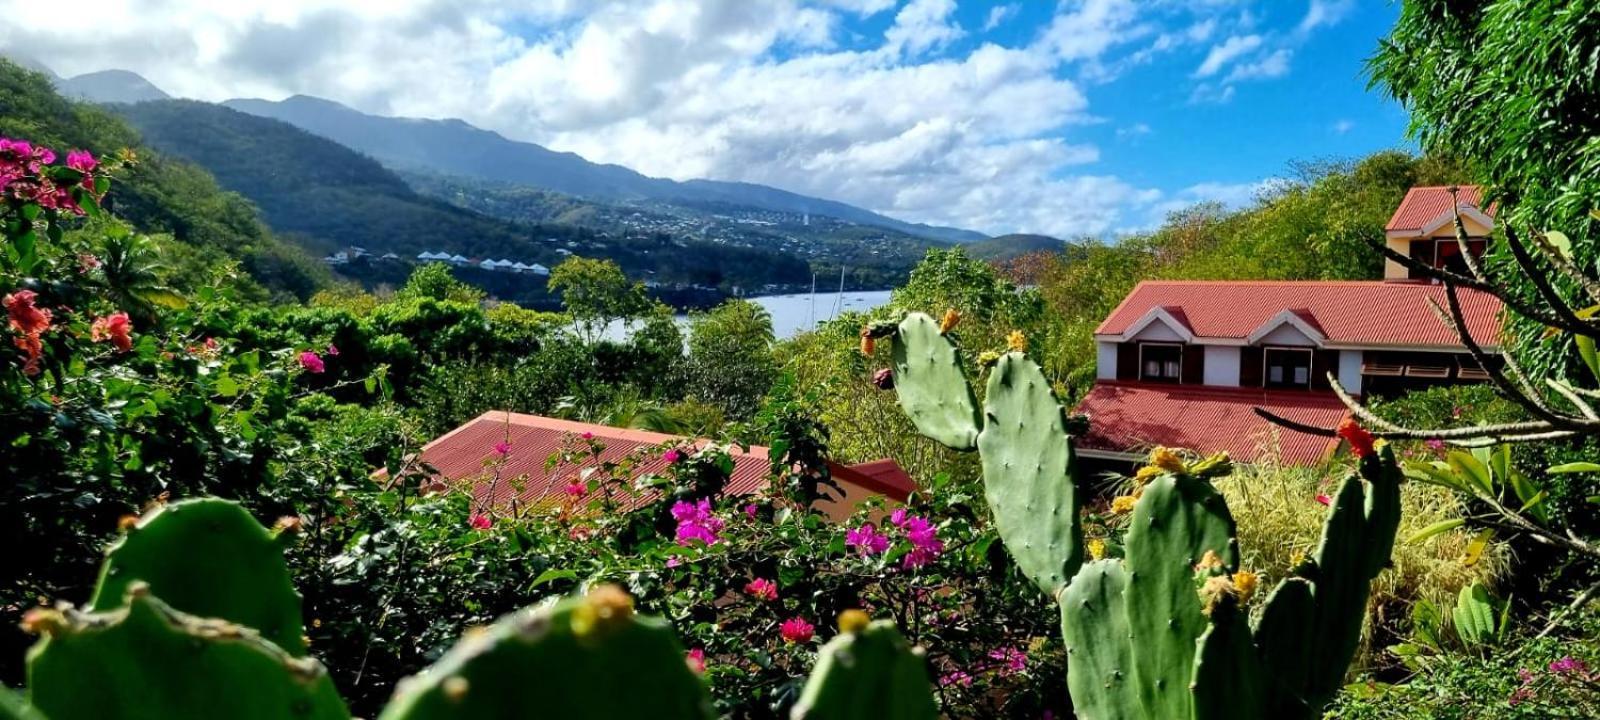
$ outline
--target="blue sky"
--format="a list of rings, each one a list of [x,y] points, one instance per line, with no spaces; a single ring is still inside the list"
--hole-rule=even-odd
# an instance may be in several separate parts
[[[379,3],[330,0],[100,0],[94,34],[60,25],[47,3],[1,0],[0,47],[30,56],[67,75],[109,68],[133,69],[175,95],[207,100],[311,94],[379,114],[460,118],[503,134],[659,176],[756,182],[855,204],[909,220],[1004,232],[1107,236],[1152,227],[1171,210],[1204,199],[1240,204],[1295,159],[1351,157],[1406,144],[1404,112],[1366,87],[1362,65],[1399,11],[1383,0],[388,0]]]

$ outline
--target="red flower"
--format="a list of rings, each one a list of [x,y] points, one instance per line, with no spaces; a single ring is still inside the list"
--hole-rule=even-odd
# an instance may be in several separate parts
[[[109,316],[96,319],[91,326],[91,340],[95,342],[109,341],[121,352],[129,352],[132,348],[131,332],[132,328],[131,321],[126,313],[120,311]]]
[[[29,290],[20,290],[3,298],[3,304],[9,315],[10,326],[16,331],[25,335],[37,335],[48,329],[52,319],[51,311],[39,308],[35,305],[37,294]]]
[[[1337,435],[1347,441],[1356,457],[1364,457],[1372,452],[1374,447],[1374,438],[1372,434],[1363,428],[1352,418],[1347,418],[1341,422],[1336,431]]]
[[[1315,497],[1316,502],[1325,506],[1331,505],[1331,497],[1325,494],[1318,493]]]
[[[486,530],[492,527],[492,522],[489,517],[480,513],[475,513],[470,516],[469,523],[473,529],[482,530]]]
[[[686,661],[691,670],[697,674],[702,674],[705,672],[706,662],[704,650],[700,648],[695,648],[688,651],[686,655]]]
[[[787,643],[803,643],[808,642],[813,638],[815,627],[804,619],[799,617],[795,617],[783,622],[780,628],[780,634]]]
[[[765,601],[774,601],[778,599],[778,592],[776,584],[771,581],[761,578],[755,578],[745,586],[745,592],[755,598]]]

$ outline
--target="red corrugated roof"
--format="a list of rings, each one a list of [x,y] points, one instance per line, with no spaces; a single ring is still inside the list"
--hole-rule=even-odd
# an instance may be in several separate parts
[[[1448,186],[1424,186],[1411,188],[1395,211],[1385,228],[1386,231],[1420,230],[1451,209],[1451,197]],[[1482,196],[1480,187],[1471,185],[1458,186],[1457,202],[1463,207],[1478,209]],[[1495,207],[1492,203],[1484,212],[1492,218],[1495,214]]]
[[[1249,461],[1260,457],[1263,449],[1275,449],[1277,459],[1289,465],[1314,465],[1330,455],[1338,441],[1279,428],[1252,412],[1258,406],[1284,418],[1319,427],[1334,427],[1347,415],[1347,408],[1330,392],[1278,391],[1102,381],[1095,385],[1076,409],[1090,417],[1090,432],[1078,440],[1078,448],[1119,452],[1143,452],[1155,445],[1190,449],[1205,454],[1225,450],[1236,460]]]
[[[567,499],[562,488],[582,471],[602,463],[617,462],[635,452],[674,441],[704,445],[706,441],[665,434],[577,422],[532,415],[490,411],[423,446],[421,460],[436,469],[441,476],[452,481],[474,480],[473,494],[478,502],[504,506],[514,499],[522,506],[550,505]],[[912,479],[891,460],[881,460],[855,467],[833,464],[829,467],[838,480],[902,501],[916,488]],[[730,495],[750,494],[766,486],[769,473],[768,447],[752,446],[747,450],[730,447],[735,467],[725,490]],[[546,469],[547,460],[587,432],[605,445],[597,463],[591,459]],[[634,469],[634,477],[662,473],[669,464],[656,453],[646,453]],[[495,445],[506,440],[511,449],[503,464],[491,469],[496,460]],[[657,495],[650,493],[623,503],[626,510],[653,502]]]
[[[1444,286],[1417,282],[1368,281],[1147,281],[1140,283],[1096,330],[1097,335],[1121,335],[1157,306],[1183,309],[1182,320],[1198,338],[1242,339],[1288,308],[1323,332],[1327,343],[1375,347],[1460,347],[1459,339],[1441,323],[1427,304],[1430,298],[1447,305]],[[1463,310],[1474,338],[1483,346],[1498,347],[1500,300],[1487,294],[1469,290],[1461,290]]]

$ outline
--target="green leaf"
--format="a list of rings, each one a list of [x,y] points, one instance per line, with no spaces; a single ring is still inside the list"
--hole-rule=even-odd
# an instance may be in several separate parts
[[[230,375],[225,374],[218,377],[215,384],[215,389],[218,395],[225,397],[235,397],[238,393],[240,388],[236,380]]]
[[[1426,527],[1407,538],[1407,544],[1415,544],[1432,537],[1458,528],[1465,524],[1465,519],[1456,518],[1438,522]]]
[[[1568,261],[1572,261],[1572,242],[1565,234],[1558,231],[1546,231],[1544,234],[1545,239],[1555,250],[1559,256]]]
[[[1477,457],[1470,453],[1457,450],[1452,450],[1447,454],[1446,461],[1450,467],[1460,477],[1487,496],[1494,496],[1493,482],[1488,469]]]
[[[1600,463],[1578,461],[1560,464],[1549,467],[1545,472],[1553,474],[1573,473],[1596,472],[1600,472]]]
[[[548,569],[535,578],[528,588],[530,591],[548,583],[558,580],[572,580],[578,578],[578,573],[570,569]]]
[[[1585,336],[1579,335],[1574,337],[1574,342],[1584,363],[1596,379],[1600,379],[1600,353],[1597,353],[1595,339]]]

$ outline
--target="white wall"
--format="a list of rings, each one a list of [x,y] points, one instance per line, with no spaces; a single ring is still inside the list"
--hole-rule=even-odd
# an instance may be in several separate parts
[[[1197,347],[1204,347],[1204,363],[1203,384],[1210,386],[1226,386],[1235,387],[1239,385],[1241,350],[1238,346],[1191,346],[1190,351]]]
[[[1258,344],[1263,345],[1294,346],[1315,346],[1316,343],[1291,324],[1283,323],[1260,339]]]
[[[1097,379],[1104,380],[1115,380],[1117,375],[1118,344],[1110,342],[1097,342]]]
[[[1364,357],[1363,350],[1341,350],[1339,354],[1337,376],[1340,383],[1347,391],[1353,394],[1362,394],[1362,376],[1361,369]]]

